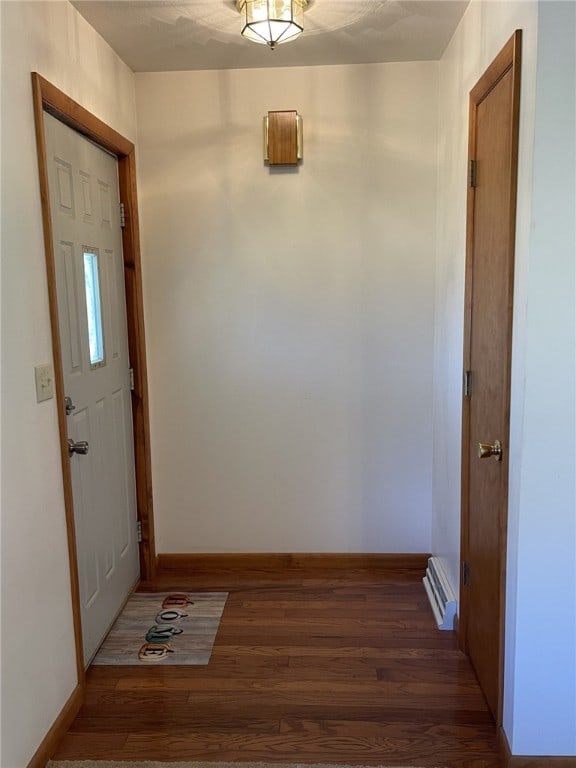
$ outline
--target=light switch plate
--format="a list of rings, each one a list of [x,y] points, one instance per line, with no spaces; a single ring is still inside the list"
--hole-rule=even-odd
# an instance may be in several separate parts
[[[35,367],[35,377],[37,400],[38,403],[48,400],[54,397],[54,386],[52,365],[48,363],[48,364],[39,365]]]

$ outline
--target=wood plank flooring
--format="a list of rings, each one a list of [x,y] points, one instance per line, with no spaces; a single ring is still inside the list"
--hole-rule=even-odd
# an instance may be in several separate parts
[[[230,592],[210,663],[206,666],[171,667],[93,667],[88,671],[86,703],[56,753],[55,759],[262,761],[435,767],[440,768],[501,768],[493,722],[467,659],[458,649],[453,633],[437,631],[420,579],[422,574],[411,571],[329,570],[292,568],[282,571],[201,571],[188,575],[179,571],[165,572],[153,582],[141,585],[142,591],[189,590],[224,590]]]

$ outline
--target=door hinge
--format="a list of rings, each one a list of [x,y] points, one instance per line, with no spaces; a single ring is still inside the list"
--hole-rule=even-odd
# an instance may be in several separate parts
[[[473,159],[469,160],[468,175],[468,186],[471,188],[476,188],[477,184],[477,161]]]
[[[471,371],[464,371],[463,387],[463,391],[464,397],[471,397]]]
[[[463,586],[468,586],[470,582],[470,567],[468,561],[462,561],[462,573],[461,577]]]
[[[138,520],[137,523],[136,528],[137,542],[140,543],[142,542],[142,524],[140,520]]]
[[[131,391],[135,391],[135,381],[134,370],[131,366],[131,368],[129,368],[129,386]]]
[[[120,214],[120,224],[121,228],[124,228],[126,224],[126,220],[125,207],[124,203],[120,202],[119,204]]]

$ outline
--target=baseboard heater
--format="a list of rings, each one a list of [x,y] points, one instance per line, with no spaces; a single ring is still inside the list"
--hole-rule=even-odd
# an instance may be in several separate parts
[[[428,565],[423,582],[439,629],[444,630],[453,630],[457,607],[456,599],[442,566],[440,558],[436,557],[431,557],[428,561]]]

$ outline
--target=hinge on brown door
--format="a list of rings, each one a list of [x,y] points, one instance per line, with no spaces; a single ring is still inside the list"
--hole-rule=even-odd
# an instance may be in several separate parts
[[[473,159],[469,160],[468,175],[468,186],[471,188],[475,188],[477,185],[477,161]]]
[[[123,202],[119,202],[120,214],[120,224],[121,228],[124,228],[126,224],[126,217],[125,206]]]
[[[468,561],[462,561],[462,586],[468,586],[470,582],[470,567]]]
[[[464,371],[463,384],[463,393],[464,397],[470,397],[471,393],[471,371]]]

